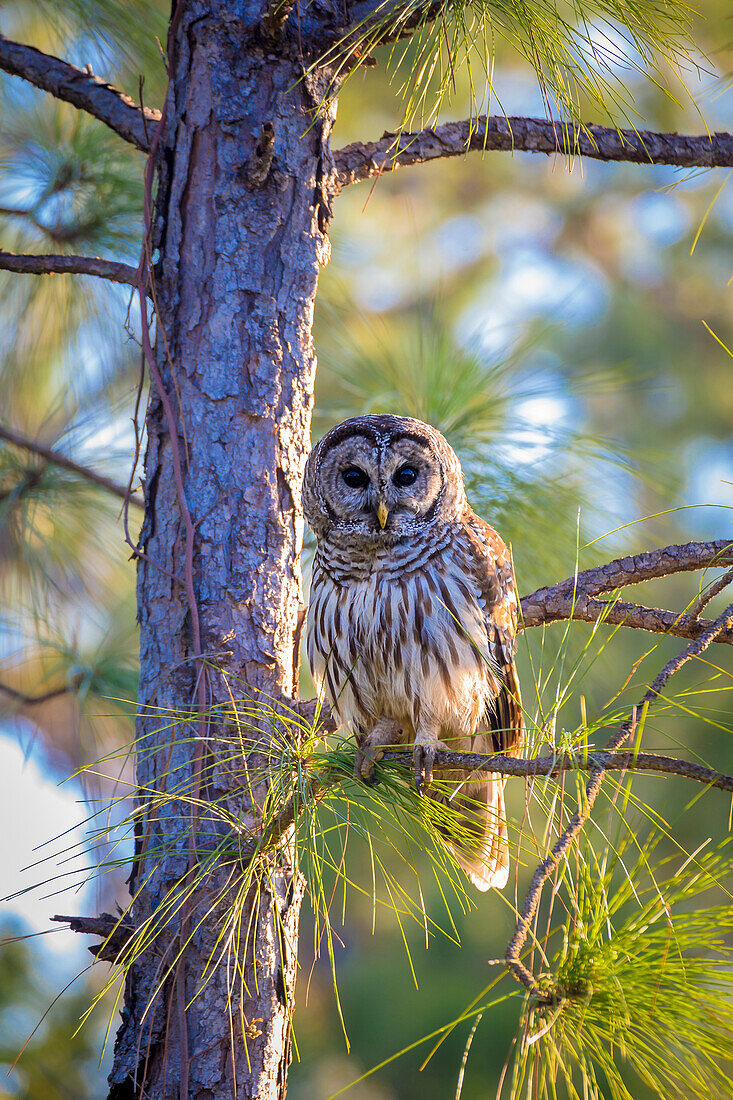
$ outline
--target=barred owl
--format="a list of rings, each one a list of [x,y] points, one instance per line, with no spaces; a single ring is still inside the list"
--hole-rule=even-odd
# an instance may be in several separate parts
[[[356,736],[356,778],[373,782],[375,765],[388,745],[412,743],[417,789],[424,792],[430,785],[436,751],[443,749],[465,752],[518,752],[522,742],[522,715],[513,653],[518,603],[508,550],[496,532],[473,512],[467,502],[460,463],[442,434],[422,421],[390,415],[368,415],[351,418],[336,426],[315,446],[307,462],[303,490],[303,511],[318,540],[308,614],[307,651],[314,682],[323,690],[337,718]],[[439,770],[435,774],[443,781],[430,791],[431,797],[449,804],[460,814],[460,840],[446,838],[472,881],[481,890],[506,885],[509,863],[503,780],[494,774]]]

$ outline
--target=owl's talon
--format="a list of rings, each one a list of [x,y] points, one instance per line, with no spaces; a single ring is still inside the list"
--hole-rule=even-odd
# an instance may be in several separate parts
[[[450,747],[440,740],[430,742],[416,742],[413,749],[413,763],[415,779],[415,785],[418,795],[424,794],[432,783],[435,758],[439,751],[448,751]]]
[[[368,785],[374,785],[377,781],[375,773],[375,766],[383,757],[384,753],[384,749],[380,748],[368,749],[363,747],[357,751],[355,759],[354,774],[355,779],[363,782]]]
[[[415,778],[415,785],[418,795],[422,795],[431,785],[435,752],[434,746],[429,744],[415,744],[413,752],[413,762]]]

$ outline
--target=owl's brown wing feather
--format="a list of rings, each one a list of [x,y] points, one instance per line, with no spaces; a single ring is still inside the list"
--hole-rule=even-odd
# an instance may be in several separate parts
[[[523,722],[519,684],[514,657],[514,648],[518,615],[518,601],[509,550],[493,528],[469,509],[464,516],[464,530],[470,546],[469,565],[485,608],[485,622],[490,649],[502,681],[502,686],[487,716],[494,751],[514,755],[520,755],[523,742]]]

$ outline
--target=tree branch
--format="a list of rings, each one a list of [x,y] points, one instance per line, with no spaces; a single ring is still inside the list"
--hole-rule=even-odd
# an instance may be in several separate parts
[[[15,42],[0,35],[0,69],[26,80],[35,86],[87,112],[103,122],[124,139],[145,153],[149,146],[148,127],[160,120],[160,112],[149,108],[141,108],[129,97],[90,72],[81,70],[60,59],[27,45]]]
[[[712,600],[716,596],[733,582],[733,569],[732,569],[712,583],[708,589],[702,593],[690,608],[689,615],[692,620],[697,620],[702,611]]]
[[[532,621],[523,623],[525,627],[534,626],[569,620],[593,623],[600,621],[608,625],[616,625],[684,638],[696,639],[711,625],[711,620],[696,618],[690,615],[642,605],[619,601],[608,602],[579,595],[575,597],[554,595],[550,606],[538,614],[533,613]],[[717,642],[733,645],[733,630],[722,630],[716,639]]]
[[[605,592],[682,572],[733,565],[733,539],[719,539],[709,541],[674,544],[658,549],[616,559],[600,566],[580,571],[576,575],[549,587],[541,588],[523,598],[522,603],[526,624],[531,626],[531,611],[534,605],[548,607],[554,594],[571,595],[575,591],[592,597]]]
[[[78,933],[102,937],[104,942],[100,944],[90,946],[89,951],[99,959],[115,963],[129,943],[135,931],[134,927],[126,922],[122,916],[116,917],[106,912],[93,917],[56,915],[51,917],[51,921],[68,924],[70,930]]]
[[[605,771],[605,764],[601,760],[593,768],[586,787],[585,797],[551,851],[536,869],[517,919],[514,933],[506,949],[505,961],[516,977],[530,992],[536,991],[535,977],[522,962],[520,956],[540,901],[543,886],[566,855],[588,819],[601,786]],[[718,617],[705,632],[666,664],[649,687],[637,706],[633,707],[630,718],[611,736],[606,747],[606,753],[613,753],[632,736],[639,716],[642,720],[648,706],[656,700],[672,676],[691,659],[702,654],[722,630],[730,630],[733,625],[733,603]]]
[[[493,755],[439,751],[435,759],[435,767],[471,771],[482,771],[513,777],[535,778],[540,777],[556,778],[566,771],[586,771],[593,768],[601,768],[605,771],[630,771],[677,775],[723,791],[733,792],[733,777],[696,763],[651,753],[592,751],[575,754],[567,753],[530,759]],[[50,920],[68,924],[72,931],[102,937],[105,942],[88,949],[100,959],[115,962],[128,945],[135,930],[121,918],[104,913],[94,917],[53,916]],[[265,835],[249,841],[237,850],[238,857],[245,863],[276,842],[287,832],[306,802],[301,795],[297,806],[291,798],[269,826]],[[314,775],[310,781],[311,798],[338,784],[342,779]],[[399,748],[385,752],[383,762],[403,761],[412,750]]]
[[[594,622],[601,617],[611,625],[620,625],[695,639],[711,626],[710,620],[698,620],[694,614],[678,614],[660,609],[620,602],[606,603],[593,598],[602,593],[682,572],[733,565],[733,541],[720,539],[712,541],[670,545],[656,550],[617,559],[603,565],[585,570],[555,585],[539,589],[521,599],[521,627],[526,628],[569,619]],[[731,630],[722,630],[717,640],[733,645]]]
[[[436,754],[434,767],[470,771],[484,771],[511,777],[545,777],[556,778],[566,771],[588,771],[599,767],[606,771],[637,771],[664,774],[675,774],[726,791],[733,791],[733,777],[696,763],[652,753],[639,753],[628,751],[589,750],[577,753],[566,753],[533,758],[514,758],[505,756],[441,751]],[[383,760],[402,760],[411,753],[411,748],[385,751]]]
[[[0,438],[13,445],[31,452],[58,466],[67,470],[124,500],[128,499],[128,493],[126,488],[101,474],[88,467],[75,462],[59,452],[45,446],[21,433],[0,424]],[[129,501],[140,509],[144,509],[144,500],[139,494],[129,494]]]
[[[71,255],[25,255],[9,253],[0,250],[0,269],[16,273],[40,275],[51,274],[80,274],[96,276],[113,282],[133,286],[137,285],[137,271],[129,265],[101,258]]]
[[[23,706],[39,705],[47,702],[76,690],[77,685],[67,685],[55,688],[45,692],[33,695],[25,693],[6,684],[0,683],[0,692],[9,696]]]
[[[579,155],[598,160],[694,167],[733,166],[733,135],[728,133],[694,136],[646,131],[625,130],[591,124],[583,127],[567,123],[522,117],[480,116],[475,119],[449,123],[412,133],[385,133],[379,141],[366,143],[355,142],[334,153],[339,188],[400,168],[443,158],[461,156],[470,151],[519,151],[548,154]]]

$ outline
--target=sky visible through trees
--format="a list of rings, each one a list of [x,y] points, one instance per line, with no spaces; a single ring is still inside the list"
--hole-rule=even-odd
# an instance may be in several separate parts
[[[332,259],[321,276],[314,332],[319,362],[314,430],[318,435],[344,416],[364,411],[415,414],[442,429],[463,457],[473,506],[511,542],[522,593],[621,554],[673,543],[733,534],[733,388],[731,378],[733,267],[733,183],[727,169],[687,170],[506,153],[474,154],[405,170],[343,190],[331,229]],[[0,450],[1,681],[22,694],[42,695],[60,685],[71,690],[36,703],[0,698],[0,766],[10,789],[2,809],[12,868],[34,860],[29,845],[58,835],[130,783],[130,761],[115,762],[118,784],[99,777],[93,762],[129,743],[137,669],[133,564],[121,536],[118,501],[68,472],[5,443]],[[501,953],[514,925],[510,909],[494,894],[454,917],[461,942],[408,929],[409,955],[394,915],[380,913],[372,929],[372,900],[350,889],[334,955],[348,1046],[339,1020],[327,957],[312,963],[313,918],[304,912],[291,1098],[328,1097],[381,1061],[455,1018],[492,978],[486,961]],[[138,319],[127,288],[81,277],[0,275],[2,422],[124,484],[135,445],[131,422],[140,366]],[[0,249],[16,252],[84,252],[137,265],[141,227],[143,158],[98,123],[7,76],[0,85]],[[60,15],[52,2],[4,5],[1,32],[92,69],[139,99],[138,73],[144,71],[143,101],[159,106],[166,81],[154,36],[165,40],[166,3],[78,3]],[[622,684],[626,703],[680,645],[644,635],[574,624],[558,664],[562,624],[519,642],[527,705],[549,711],[577,661],[582,671],[554,720],[557,736],[603,709]],[[694,102],[674,80],[672,98],[626,64],[618,68],[645,128],[695,133],[733,129],[730,21],[725,0],[703,0],[693,35],[707,55],[685,73]],[[108,1018],[101,1006],[75,1039],[68,1038],[101,980],[85,974],[47,1020],[0,1096],[101,1096],[105,1071],[96,1067]],[[50,1000],[87,961],[77,936],[62,931],[0,948],[0,1061],[10,1062]],[[650,722],[644,747],[686,755],[731,772],[729,646],[717,646],[708,666],[683,673],[663,722]],[[642,807],[648,802],[666,823],[655,856],[667,858],[727,835],[727,797],[652,778],[636,781],[627,817],[642,839],[661,824]],[[359,1100],[404,1100],[453,1096],[469,1026],[449,1036],[421,1074],[426,1047],[398,1059],[345,1094]],[[400,123],[399,76],[390,85],[386,48],[374,67],[356,72],[341,94],[333,147],[376,138]],[[492,1096],[517,1025],[519,1003],[511,1000],[483,1018],[466,1067],[464,1097]],[[10,937],[45,927],[48,914],[111,908],[122,887],[120,872],[59,899],[9,902],[2,929]],[[547,109],[533,72],[509,47],[498,41],[491,112],[542,117]],[[697,594],[698,573],[650,583],[646,603],[683,609]],[[440,120],[464,118],[471,107],[466,78],[462,74]],[[369,853],[354,846],[351,879],[369,891]],[[518,781],[508,801],[516,842],[525,807]],[[9,882],[14,891],[57,872],[42,865]],[[437,887],[427,886],[426,906],[438,906]],[[728,602],[722,593],[707,613],[715,617]],[[630,1070],[635,1098],[648,1095]],[[58,891],[63,881],[34,892],[33,898]],[[56,792],[55,783],[89,767]]]

